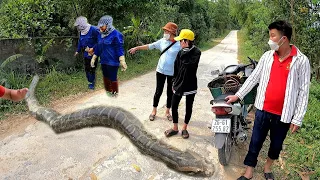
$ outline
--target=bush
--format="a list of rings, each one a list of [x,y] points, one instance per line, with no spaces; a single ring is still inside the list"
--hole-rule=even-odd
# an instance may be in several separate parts
[[[301,179],[296,177],[302,172],[310,173],[310,179],[315,179],[320,177],[320,129],[320,113],[319,109],[320,99],[319,92],[320,94],[320,83],[313,81],[310,88],[310,94],[308,108],[301,128],[299,133],[293,135],[289,135],[285,142],[286,146],[285,152],[286,152],[285,158],[286,162],[286,166],[289,170],[289,179]]]

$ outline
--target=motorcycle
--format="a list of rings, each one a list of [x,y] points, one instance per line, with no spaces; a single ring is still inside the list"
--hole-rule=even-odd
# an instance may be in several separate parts
[[[215,134],[214,139],[214,144],[218,151],[218,156],[220,164],[224,166],[228,165],[231,158],[232,151],[232,147],[241,143],[245,142],[247,138],[247,126],[249,123],[246,119],[247,114],[249,113],[253,106],[256,94],[257,86],[251,90],[242,101],[236,102],[232,104],[227,104],[226,96],[230,95],[234,95],[252,72],[258,63],[250,58],[250,64],[246,65],[241,64],[237,65],[229,65],[219,74],[217,78],[213,79],[208,85],[214,99],[210,101],[211,107],[212,112],[216,115],[216,119],[212,120],[211,129]]]

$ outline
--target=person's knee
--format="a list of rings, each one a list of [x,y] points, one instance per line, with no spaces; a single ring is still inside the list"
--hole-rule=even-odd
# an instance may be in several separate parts
[[[278,159],[279,157],[279,155],[282,149],[282,144],[284,143],[279,142],[277,143],[271,143],[269,150],[268,155],[270,159]]]
[[[154,95],[161,96],[163,92],[163,89],[157,88],[155,93],[156,94]]]
[[[264,141],[261,137],[261,135],[259,135],[253,134],[252,136],[252,141],[251,139],[253,145],[255,146],[253,147],[258,147],[262,145],[264,142]],[[253,137],[255,135],[257,136],[255,137]]]
[[[167,97],[168,99],[172,99],[173,93],[171,89],[171,93],[168,89],[167,93]]]
[[[264,142],[261,138],[256,137],[255,138],[253,134],[250,144],[250,146],[249,151],[253,154],[259,154],[259,153]]]
[[[174,111],[178,111],[178,105],[174,103],[174,104],[171,105],[171,110]]]
[[[188,112],[192,111],[193,107],[192,105],[188,105],[190,106],[186,106],[186,111],[190,111]]]

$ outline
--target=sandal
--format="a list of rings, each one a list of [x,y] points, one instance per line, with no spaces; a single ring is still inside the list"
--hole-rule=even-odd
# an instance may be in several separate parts
[[[178,134],[179,131],[176,131],[172,129],[169,129],[164,132],[164,133],[166,137],[170,137],[174,135]]]
[[[173,119],[171,115],[169,113],[167,116],[167,120],[169,121],[173,121]]]
[[[272,172],[268,172],[270,173],[264,173],[264,178],[265,176],[266,180],[270,180],[270,179],[274,180],[274,176]]]
[[[154,121],[155,117],[155,115],[151,114],[149,116],[149,120],[152,121]]]
[[[182,130],[182,137],[185,139],[189,138],[189,134],[187,130]]]
[[[244,177],[246,176],[242,176],[237,179],[238,180],[249,180],[253,178],[254,177],[248,178]]]

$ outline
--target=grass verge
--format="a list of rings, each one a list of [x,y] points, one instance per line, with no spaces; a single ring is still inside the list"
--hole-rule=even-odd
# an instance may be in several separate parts
[[[250,62],[248,58],[246,57],[250,56],[249,57],[258,61],[262,55],[260,50],[255,49],[251,42],[248,39],[247,41],[246,35],[247,37],[245,30],[241,30],[237,32],[238,42],[238,58],[242,64],[247,64]]]
[[[308,109],[304,118],[303,124],[301,128],[298,133],[294,134],[289,133],[287,134],[291,134],[286,138],[285,143],[285,149],[282,154],[285,164],[285,177],[292,180],[304,178],[317,179],[320,177],[320,114],[319,110],[320,102],[320,82],[312,81],[310,89],[309,98]]]

